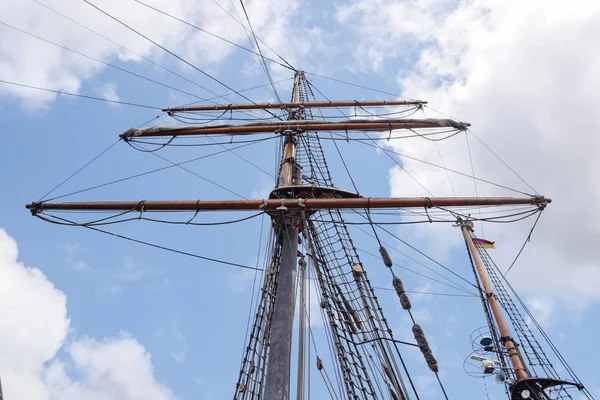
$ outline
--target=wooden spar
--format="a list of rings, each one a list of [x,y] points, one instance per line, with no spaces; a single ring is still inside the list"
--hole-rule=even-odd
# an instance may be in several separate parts
[[[494,316],[500,335],[516,374],[517,380],[525,379],[529,377],[519,353],[514,342],[511,337],[498,303],[496,298],[493,293],[486,274],[481,262],[479,255],[470,234],[471,227],[464,222],[461,227],[464,237],[481,281],[486,297],[487,301]]]
[[[325,101],[303,102],[279,103],[238,104],[218,105],[193,106],[189,107],[176,107],[163,109],[162,112],[176,112],[199,111],[219,111],[242,110],[269,109],[304,108],[318,108],[341,107],[353,107],[351,106],[364,107],[391,106],[402,105],[423,105],[428,103],[425,101],[398,101],[383,100],[379,101]]]
[[[44,210],[72,210],[91,211],[106,210],[123,211],[127,210],[148,211],[197,211],[224,210],[231,211],[274,210],[283,205],[291,210],[301,206],[311,210],[328,209],[398,208],[445,207],[472,206],[517,205],[538,205],[551,203],[551,199],[542,197],[520,198],[501,197],[481,198],[426,198],[367,198],[313,199],[280,199],[258,200],[209,200],[165,201],[132,201],[110,202],[84,202],[50,203],[37,202],[25,205],[33,212]]]
[[[315,122],[311,121],[305,122],[291,121],[263,124],[216,126],[169,128],[133,128],[118,136],[126,140],[132,137],[153,137],[176,136],[209,135],[219,134],[234,135],[241,135],[257,133],[265,133],[290,130],[295,132],[308,131],[383,131],[399,129],[442,128],[466,129],[471,124],[447,119],[405,119],[403,120],[372,121],[326,122]]]

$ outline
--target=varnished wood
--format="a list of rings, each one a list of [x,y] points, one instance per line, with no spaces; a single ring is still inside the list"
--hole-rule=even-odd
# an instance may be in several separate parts
[[[486,274],[481,262],[478,252],[470,234],[470,228],[466,223],[461,226],[463,234],[477,271],[488,303],[493,314],[501,337],[504,341],[504,345],[507,349],[507,353],[514,369],[518,380],[524,379],[529,377],[519,354],[511,337],[498,303],[490,285]]]
[[[552,199],[542,197],[520,198],[497,197],[485,198],[425,198],[365,198],[315,199],[306,199],[301,202],[297,199],[243,200],[207,200],[167,201],[132,201],[110,202],[81,202],[59,203],[35,203],[27,204],[26,208],[33,210],[112,210],[181,211],[236,210],[240,211],[265,210],[274,210],[282,205],[291,209],[301,207],[315,210],[324,209],[398,208],[447,207],[505,205],[546,204],[550,203]]]
[[[382,100],[380,101],[325,101],[303,102],[279,103],[236,104],[220,105],[211,105],[184,107],[177,107],[162,109],[163,112],[213,111],[245,110],[266,109],[282,109],[305,108],[319,108],[342,107],[350,107],[354,106],[359,107],[397,106],[400,105],[423,105],[428,103],[425,101],[408,101]]]

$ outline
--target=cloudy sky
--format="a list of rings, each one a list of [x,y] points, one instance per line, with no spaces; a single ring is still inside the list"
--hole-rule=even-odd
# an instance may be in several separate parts
[[[261,86],[243,93],[254,101],[275,101],[257,58],[239,48],[129,0],[89,0],[95,5],[184,59],[184,63],[81,0],[0,0],[0,115],[3,142],[0,151],[0,371],[6,399],[117,399],[219,399],[231,396],[239,370],[255,273],[145,247],[84,229],[50,225],[30,216],[23,205],[44,195],[117,140],[119,133],[144,123],[174,124],[156,108],[192,102],[231,91],[199,70],[238,90]],[[428,0],[364,0],[329,2],[289,0],[248,0],[244,2],[257,36],[295,67],[307,71],[310,81],[330,99],[390,99],[395,97],[366,88],[429,101],[426,117],[450,116],[472,123],[470,142],[475,175],[529,193],[539,193],[552,198],[521,257],[508,276],[589,390],[600,397],[596,360],[600,353],[592,343],[600,324],[600,212],[594,204],[600,192],[600,104],[594,87],[600,83],[600,3],[593,1],[492,0],[468,1]],[[275,164],[273,141],[186,164],[191,173],[175,167],[71,196],[64,200],[208,199],[264,196],[274,182],[269,174]],[[462,366],[470,351],[469,334],[484,324],[477,298],[415,294],[412,303],[440,362],[441,375],[453,399],[482,399],[486,392],[483,380],[466,376]],[[474,182],[399,156],[404,171],[380,150],[344,143],[343,151],[361,193],[372,196],[427,196],[411,175],[436,196],[475,195]],[[232,227],[165,226],[137,221],[109,227],[111,231],[186,251],[254,266],[264,250],[268,220],[257,218]],[[83,171],[51,193],[53,197],[170,165],[166,160],[119,143]],[[251,47],[244,29],[229,15],[244,16],[238,0],[147,0],[151,4],[241,46]],[[465,277],[471,277],[459,230],[450,226],[394,227],[396,233]],[[465,134],[437,144],[415,139],[388,143],[393,151],[471,174],[471,165]],[[518,224],[484,224],[482,235],[497,242],[494,257],[503,270],[509,266],[530,231],[532,219]],[[417,259],[424,266],[390,250],[397,263],[432,278],[431,269],[453,280],[457,279],[388,236],[389,245]],[[410,337],[410,326],[393,295],[382,290],[380,297],[397,336]],[[406,270],[405,285],[414,291],[457,295],[462,292]],[[273,63],[268,63],[282,99],[290,98],[292,72]],[[437,398],[419,354],[409,354],[420,387],[428,398]],[[213,153],[215,149],[177,148],[158,153],[167,160],[182,161]],[[391,286],[380,261],[363,255],[376,286]],[[352,188],[331,148],[326,147],[338,187]],[[488,196],[513,196],[513,192],[480,182],[476,193]],[[355,228],[351,232],[363,249],[376,254],[376,241]],[[26,88],[13,83],[107,99],[111,103]],[[502,388],[488,379],[489,399],[503,399]],[[476,139],[480,139],[524,180],[514,174]],[[363,87],[340,84],[323,76],[354,83]],[[201,216],[210,222],[232,216]],[[242,102],[241,97],[229,96],[223,102]],[[265,56],[278,58],[264,46]],[[207,181],[219,182],[227,191]]]

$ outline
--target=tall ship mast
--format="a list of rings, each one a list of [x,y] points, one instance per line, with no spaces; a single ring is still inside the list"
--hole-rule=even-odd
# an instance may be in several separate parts
[[[274,186],[267,199],[232,199],[145,200],[81,202],[38,201],[26,205],[32,214],[44,221],[101,231],[104,225],[139,219],[165,223],[168,215],[187,215],[178,222],[193,226],[198,215],[221,211],[248,212],[248,218],[261,214],[271,219],[267,256],[260,270],[262,277],[239,366],[236,381],[231,383],[231,397],[236,400],[335,399],[381,399],[404,400],[425,398],[422,387],[413,375],[415,363],[425,363],[432,377],[427,388],[438,399],[464,399],[460,393],[447,390],[434,349],[429,342],[403,282],[403,273],[392,257],[382,235],[391,234],[380,218],[387,214],[403,215],[401,224],[442,222],[453,224],[464,241],[472,272],[469,288],[479,298],[485,326],[472,332],[472,354],[465,354],[464,371],[475,378],[492,377],[503,389],[503,397],[511,400],[532,399],[536,400],[593,398],[487,252],[493,243],[478,237],[477,224],[484,221],[510,221],[539,216],[552,200],[535,194],[515,197],[373,197],[354,189],[335,186],[323,142],[332,143],[340,156],[340,162],[354,184],[350,170],[366,160],[349,162],[340,153],[338,143],[360,141],[384,151],[379,143],[409,137],[438,140],[465,132],[471,125],[453,119],[413,118],[427,102],[414,100],[369,100],[333,101],[315,98],[313,86],[302,71],[295,71],[290,102],[196,105],[163,109],[180,125],[133,128],[119,135],[121,141],[140,150],[157,152],[166,147],[209,139],[222,146],[273,138],[279,142]],[[405,318],[399,325],[393,310],[384,310],[368,275],[373,268],[385,268]],[[365,262],[349,232],[351,224],[360,225],[377,241],[378,263]],[[74,220],[71,212],[109,212],[108,218]],[[321,318],[325,328],[322,335],[313,331],[314,318]],[[316,316],[311,307],[311,288],[315,289],[319,312]],[[423,358],[415,362],[415,351]]]

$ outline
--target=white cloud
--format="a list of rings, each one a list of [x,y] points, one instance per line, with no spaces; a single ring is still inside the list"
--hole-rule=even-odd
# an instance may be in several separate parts
[[[443,2],[392,2],[387,5],[393,7],[418,3],[425,6],[420,15],[403,14],[408,20],[394,25],[392,16],[387,24],[371,17],[376,0],[355,1],[349,15],[359,16],[363,25],[356,27],[363,32],[372,32],[385,39],[388,31],[413,26],[415,21],[434,21],[424,27],[428,34],[422,38],[413,35],[422,45],[414,71],[401,70],[397,78],[407,96],[426,99],[435,108],[473,123],[473,130],[541,193],[555,200],[542,217],[530,243],[512,272],[517,289],[531,296],[550,296],[568,306],[582,308],[600,299],[597,283],[600,279],[600,211],[592,202],[600,193],[600,143],[597,133],[600,129],[600,118],[596,111],[600,105],[592,84],[600,80],[600,51],[594,42],[600,31],[597,21],[600,10],[600,3],[594,1],[578,2],[577,7],[560,1],[472,0],[452,4]],[[486,224],[484,233],[502,247],[492,255],[506,268],[520,247],[531,226],[530,222],[511,225]],[[520,189],[528,188],[471,138],[476,175]],[[452,195],[445,172],[404,159],[405,167],[437,195]],[[439,144],[447,166],[468,173],[470,169],[464,134]],[[393,143],[394,150],[440,164],[439,155],[432,144],[414,140]],[[392,194],[397,195],[424,195],[424,191],[404,173],[393,169],[391,176]],[[450,238],[443,248],[460,244],[460,233],[449,228],[442,234],[433,225],[414,229],[422,238],[431,237],[432,230],[438,247],[438,238]],[[376,67],[379,52],[385,56],[387,47],[368,36],[357,47],[358,55],[367,44],[375,54],[367,58]],[[473,181],[452,177],[459,195],[474,195]],[[513,195],[515,194],[479,183],[479,195]],[[400,54],[407,46],[398,46],[395,54]],[[449,5],[453,9],[439,12]]]
[[[4,230],[0,229],[0,271],[3,278],[0,282],[0,291],[2,298],[0,305],[3,321],[0,327],[0,367],[5,398],[40,400],[55,398],[67,400],[96,400],[108,398],[120,400],[139,400],[143,399],[164,400],[175,398],[171,391],[155,380],[151,358],[142,345],[124,333],[117,337],[98,340],[89,337],[70,341],[67,337],[70,321],[67,315],[65,295],[54,286],[39,269],[27,267],[18,261],[18,252],[16,243]],[[57,357],[60,348],[65,349],[66,357]],[[77,379],[72,378],[66,371],[73,371]]]
[[[401,57],[408,58],[410,51],[416,51],[421,41],[431,40],[441,16],[457,1],[453,0],[406,0],[398,1],[376,0],[360,0],[351,2],[347,2],[337,8],[337,21],[347,26],[358,28],[358,41],[354,45],[353,57],[355,61],[355,68],[364,69],[381,70],[386,59]]]
[[[34,1],[7,0],[0,3],[0,13],[6,23],[107,63],[124,62],[130,64],[142,62],[141,56],[162,64],[167,60],[180,63],[162,50],[84,2],[65,2],[58,0],[40,0],[40,2],[108,38],[133,51],[135,55],[64,18]],[[105,65],[44,42],[2,25],[3,40],[0,44],[0,74],[3,80],[69,92],[78,92],[84,81],[98,74],[105,69]],[[219,72],[215,67],[238,48],[132,1],[123,2],[116,0],[93,0],[93,4],[211,74]],[[300,0],[255,0],[247,2],[246,6],[256,34],[273,48],[281,52],[293,63],[309,52],[313,41],[321,36],[320,30],[304,28],[305,19],[297,17],[300,13]],[[248,39],[242,27],[211,1],[152,0],[151,5],[246,47]],[[34,108],[46,105],[56,98],[56,94],[0,84],[0,94],[7,93],[18,98],[24,106]],[[108,86],[99,86],[95,91],[116,97]],[[282,76],[283,69],[270,64],[277,79]],[[262,48],[265,55],[275,57],[268,48]],[[191,68],[181,63],[180,67],[191,72]],[[182,81],[177,86],[189,85]]]
[[[112,101],[120,101],[120,97],[118,95],[116,91],[116,85],[111,83],[107,83],[103,85],[102,86],[98,92],[104,99]]]
[[[259,271],[247,269],[242,269],[229,273],[228,285],[231,290],[237,293],[245,293],[260,286],[262,283],[260,280],[261,275]]]
[[[68,346],[68,352],[72,360],[73,365],[82,377],[77,381],[73,381],[66,373],[67,366],[59,361],[53,361],[45,371],[44,378],[52,397],[68,400],[85,399],[142,399],[163,400],[175,398],[170,390],[156,382],[150,356],[138,342],[125,334],[118,337],[99,341],[92,339],[84,339],[74,342]]]
[[[534,297],[528,300],[528,306],[536,318],[535,318],[542,326],[547,328],[552,321],[554,306],[551,300],[538,297]],[[531,319],[528,316],[528,324],[532,323]]]
[[[259,180],[260,184],[258,188],[253,189],[250,194],[250,198],[257,199],[267,199],[272,190],[274,185],[273,178],[268,177],[264,174],[262,172],[259,176]]]

